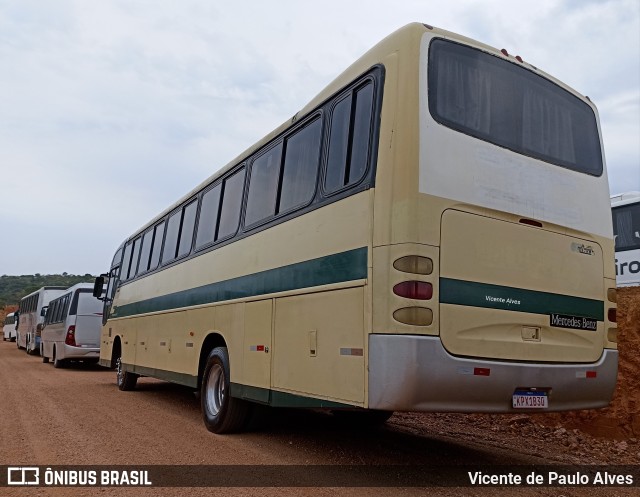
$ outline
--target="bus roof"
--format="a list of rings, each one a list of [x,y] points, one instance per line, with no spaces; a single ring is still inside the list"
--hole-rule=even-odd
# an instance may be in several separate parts
[[[26,295],[22,298],[21,297],[21,301],[33,295],[37,294],[42,291],[49,290],[66,290],[67,287],[63,286],[44,286]]]
[[[640,202],[640,192],[636,191],[627,192],[611,196],[611,206],[616,207],[635,203]]]

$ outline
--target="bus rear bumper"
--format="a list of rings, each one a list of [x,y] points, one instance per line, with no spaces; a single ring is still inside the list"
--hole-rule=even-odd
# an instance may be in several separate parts
[[[85,360],[95,360],[99,359],[100,347],[93,347],[71,346],[64,343],[64,359]]]
[[[571,410],[606,407],[612,398],[616,382],[618,363],[618,350],[605,349],[598,362],[586,364],[545,364],[476,359],[452,356],[444,348],[439,337],[407,335],[392,335],[370,334],[369,339],[369,408],[400,411],[459,412],[541,412]],[[512,405],[514,391],[523,388],[534,388],[548,391],[548,409],[514,409]]]

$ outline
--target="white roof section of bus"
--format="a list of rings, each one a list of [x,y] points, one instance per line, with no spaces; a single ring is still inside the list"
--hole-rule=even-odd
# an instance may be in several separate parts
[[[629,191],[631,192],[620,193],[622,194],[612,195],[610,198],[612,207],[616,207],[624,205],[632,204],[640,201],[640,192],[636,191]]]
[[[23,300],[27,298],[37,294],[44,291],[51,290],[65,290],[65,287],[61,286],[46,286],[38,289],[28,294],[21,298],[21,300]]]
[[[79,289],[93,289],[94,285],[93,283],[78,283],[66,289],[65,292],[72,292]]]

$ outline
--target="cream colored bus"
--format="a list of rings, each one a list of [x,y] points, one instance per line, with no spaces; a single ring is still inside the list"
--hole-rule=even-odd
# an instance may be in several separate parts
[[[392,34],[360,58],[294,116],[125,240],[116,254],[109,272],[100,364],[116,368],[119,388],[133,389],[139,376],[152,376],[199,389],[206,428],[218,433],[242,430],[253,404],[322,408],[370,421],[383,421],[394,411],[504,412],[582,409],[607,406],[614,390],[617,368],[614,249],[608,185],[596,109],[591,101],[519,58],[467,38],[422,24],[411,24]],[[106,276],[95,282],[100,292]]]

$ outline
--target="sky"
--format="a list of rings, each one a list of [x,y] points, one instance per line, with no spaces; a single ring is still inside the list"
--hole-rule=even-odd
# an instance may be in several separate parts
[[[517,55],[591,98],[599,109],[611,194],[640,189],[640,2],[636,0],[387,0],[306,2],[297,0],[226,2],[207,0],[0,0],[0,276],[42,273],[98,274],[107,271],[115,250],[125,238],[299,110],[353,61],[391,32],[414,20],[459,33]]]

